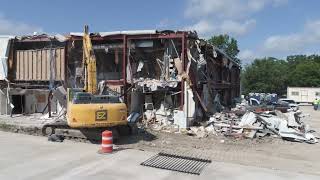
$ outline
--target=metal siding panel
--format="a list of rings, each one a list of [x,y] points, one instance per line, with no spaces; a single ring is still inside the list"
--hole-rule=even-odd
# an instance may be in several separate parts
[[[46,67],[47,55],[46,50],[41,50],[41,65],[42,63],[41,70],[41,80],[45,80],[46,78]]]
[[[16,64],[15,66],[16,70],[15,74],[16,80],[35,81],[46,81],[50,80],[50,71],[55,70],[54,76],[55,74],[54,80],[59,81],[65,79],[65,48],[55,48],[55,63],[51,69],[50,64],[50,49],[34,50],[18,50],[14,53],[16,53]]]
[[[61,48],[57,49],[56,50],[56,73],[55,73],[56,75],[55,79],[57,80],[61,80]]]
[[[19,67],[20,63],[19,65],[20,58],[19,53],[17,50],[15,53],[16,60],[15,67],[16,72],[14,73],[16,74],[15,77],[17,79],[19,79]]]
[[[22,71],[23,63],[23,52],[21,51],[19,51],[19,80],[23,78],[23,69]]]
[[[28,50],[30,51],[26,51],[28,52],[28,80],[32,80],[32,72],[33,60],[32,51]]]
[[[42,63],[41,60],[41,51],[39,50],[35,51],[37,52],[37,69],[36,73],[37,71],[36,75],[37,77],[36,78],[37,80],[41,80],[41,73],[42,71],[41,66],[42,68],[41,63]]]
[[[37,80],[37,51],[32,51],[32,57],[33,61],[32,68],[32,78],[33,80]]]
[[[23,51],[19,51],[19,57],[20,55],[19,62],[19,80],[22,80],[24,76],[23,68],[23,64],[24,64],[23,60],[24,54],[23,56]]]
[[[61,54],[60,58],[61,60],[61,80],[65,80],[65,50],[63,47],[61,50],[60,56]]]
[[[24,56],[22,57],[24,57],[23,60],[23,69],[24,75],[23,80],[27,80],[28,78],[28,55],[27,51],[23,51]]]
[[[47,50],[46,53],[47,53],[46,68],[46,80],[50,80],[50,73],[51,69],[50,64],[50,50]]]

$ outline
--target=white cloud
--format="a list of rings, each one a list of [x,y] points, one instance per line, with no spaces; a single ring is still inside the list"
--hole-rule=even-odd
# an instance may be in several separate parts
[[[256,21],[252,19],[248,20],[244,21],[246,22],[240,22],[231,20],[227,20],[223,21],[219,24],[213,24],[210,20],[210,22],[206,20],[201,20],[195,24],[191,26],[186,27],[185,29],[188,30],[195,30],[201,35],[207,37],[205,36],[210,36],[214,33],[225,34],[229,34],[237,36],[243,35],[245,34],[255,27],[256,23]]]
[[[273,0],[273,5],[274,7],[278,7],[288,3],[289,0]]]
[[[320,20],[316,20],[314,21],[310,21],[306,23],[302,31],[297,33],[285,35],[275,35],[267,38],[263,44],[263,46],[262,50],[268,52],[294,52],[298,50],[307,46],[318,44],[320,45]]]
[[[241,60],[242,64],[248,64],[252,63],[255,59],[260,58],[270,57],[265,55],[264,55],[259,52],[259,51],[247,49],[243,49],[245,50],[241,50],[238,56],[239,59]]]
[[[241,23],[236,21],[230,20],[223,21],[220,26],[221,32],[222,33],[232,34],[237,36],[239,35],[243,35],[245,34],[255,27],[256,23],[257,22],[253,19],[249,19],[251,20],[247,20]]]
[[[215,33],[226,33],[231,34],[235,36],[240,36],[245,34],[255,27],[256,23],[256,19],[249,17],[253,14],[263,9],[268,6],[277,7],[287,2],[287,0],[188,0],[186,9],[184,14],[186,18],[196,21],[193,25],[189,25],[186,29],[190,29],[197,30],[200,35],[206,37]]]
[[[29,34],[33,34],[33,32],[41,32],[43,31],[42,28],[24,23],[22,22],[13,21],[8,19],[2,15],[0,13],[0,34],[7,35],[16,35]]]
[[[160,22],[155,26],[158,28],[164,28],[168,27],[168,26],[170,22],[168,18],[164,18],[166,19],[161,19]]]
[[[256,58],[256,56],[254,52],[248,49],[247,49],[240,51],[239,56],[238,54],[239,59],[244,60],[251,60],[255,58]]]
[[[242,61],[245,64],[251,63],[254,59],[258,58],[271,57],[275,57],[285,59],[287,55],[292,54],[304,54],[308,55],[315,54],[319,54],[320,38],[320,20],[316,20],[312,21],[307,21],[300,32],[284,35],[276,35],[268,37],[262,44],[263,45],[254,49],[247,49],[241,50],[238,56]]]
[[[233,17],[240,13],[242,11],[239,2],[240,1],[234,0],[190,0],[187,3],[187,8],[185,11],[185,16],[189,18],[201,18],[206,17],[212,15],[219,17]]]
[[[247,3],[247,7],[245,9],[250,12],[247,13],[255,12],[260,10],[264,8],[266,5],[268,1],[264,0],[249,0]]]
[[[211,23],[206,20],[201,20],[195,24],[191,26],[186,27],[183,29],[190,30],[196,30],[198,33],[203,35],[209,33],[209,32],[213,32],[217,31],[216,27]]]
[[[201,18],[213,15],[217,17],[224,18],[228,18],[237,19],[258,11],[262,10],[265,6],[271,5],[275,7],[285,4],[288,0],[188,0],[187,5],[185,12],[185,16],[189,18]]]

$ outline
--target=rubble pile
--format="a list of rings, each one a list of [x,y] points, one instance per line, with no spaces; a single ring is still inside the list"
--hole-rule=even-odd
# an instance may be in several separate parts
[[[314,131],[308,128],[310,127],[301,120],[307,115],[302,114],[300,111],[296,112],[291,112],[283,113],[277,110],[273,111],[267,111],[259,113],[248,111],[247,110],[243,116],[237,116],[234,112],[222,113],[217,113],[210,117],[209,122],[208,120],[207,125],[199,127],[190,127],[189,134],[195,135],[198,137],[203,137],[207,136],[211,134],[237,137],[254,138],[261,138],[267,136],[271,136],[280,137],[286,140],[304,142],[313,144],[318,142],[316,137],[312,134]]]
[[[205,121],[185,121],[184,111],[172,110],[166,108],[162,105],[158,110],[147,110],[144,114],[144,124],[149,128],[158,131],[173,133],[183,133],[200,138],[203,138],[211,135],[220,136],[218,135],[240,138],[262,138],[267,136],[278,137],[286,140],[293,141],[304,142],[313,144],[318,142],[318,138],[313,135],[314,130],[311,130],[309,126],[302,121],[310,115],[304,114],[300,110],[295,111],[291,109],[284,111],[279,110],[275,108],[266,108],[262,106],[251,106],[246,103],[246,101],[244,101],[235,105],[237,106],[229,111],[217,112],[212,115]],[[198,125],[196,126],[188,126],[191,124]],[[187,124],[180,123],[182,122],[187,122]]]

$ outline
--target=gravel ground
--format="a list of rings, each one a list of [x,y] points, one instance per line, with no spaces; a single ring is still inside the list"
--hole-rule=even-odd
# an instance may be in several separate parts
[[[241,139],[229,138],[221,136],[212,136],[201,139],[194,137],[178,134],[172,134],[155,132],[151,132],[141,137],[123,139],[120,142],[121,146],[152,151],[157,151],[176,152],[186,154],[200,155],[203,157],[207,157],[215,161],[227,162],[259,167],[291,171],[295,171],[301,173],[315,174],[320,175],[320,144],[311,144],[285,141],[279,138],[271,137],[265,137],[261,139]],[[305,122],[318,133],[320,132],[320,111],[314,111],[311,106],[301,106],[301,110],[305,113],[310,115],[310,117],[305,119]]]

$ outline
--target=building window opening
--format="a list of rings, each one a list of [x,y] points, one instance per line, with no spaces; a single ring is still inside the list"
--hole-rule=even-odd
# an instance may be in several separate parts
[[[23,95],[12,95],[12,103],[14,106],[14,108],[12,110],[12,114],[23,114],[24,112],[25,96]]]

